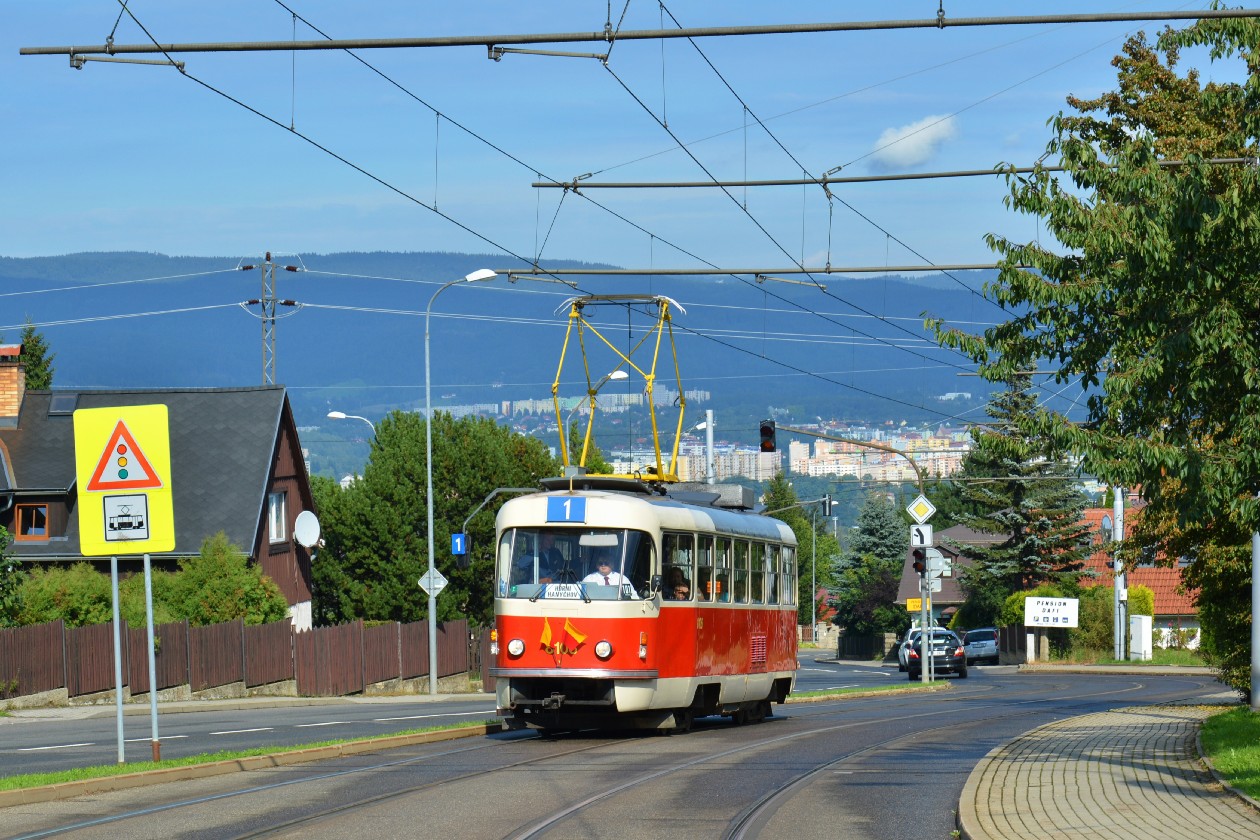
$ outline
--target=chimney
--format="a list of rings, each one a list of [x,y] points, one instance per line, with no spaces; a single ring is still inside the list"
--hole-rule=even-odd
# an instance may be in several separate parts
[[[16,418],[19,414],[25,391],[25,373],[21,358],[21,344],[0,344],[0,417],[9,418]]]

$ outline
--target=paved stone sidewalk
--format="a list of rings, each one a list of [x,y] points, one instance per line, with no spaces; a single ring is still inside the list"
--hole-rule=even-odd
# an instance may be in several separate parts
[[[972,840],[1045,840],[1049,838],[1089,838],[1125,840],[1185,840],[1190,837],[1217,840],[1255,840],[1260,837],[1260,812],[1220,785],[1199,759],[1196,738],[1202,720],[1219,709],[1201,706],[1158,706],[1128,708],[1063,720],[1032,730],[990,753],[971,773],[960,800],[958,823],[962,837]]]

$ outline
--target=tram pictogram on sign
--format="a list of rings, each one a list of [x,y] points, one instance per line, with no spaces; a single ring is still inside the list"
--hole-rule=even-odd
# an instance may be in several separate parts
[[[107,491],[127,489],[146,489],[163,487],[163,482],[143,453],[123,420],[119,420],[100,459],[86,487],[87,491]]]

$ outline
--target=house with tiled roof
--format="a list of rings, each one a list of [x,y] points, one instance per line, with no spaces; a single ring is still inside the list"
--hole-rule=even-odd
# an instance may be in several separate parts
[[[294,623],[299,629],[311,627],[311,554],[293,538],[297,516],[315,506],[286,389],[280,386],[203,389],[153,389],[100,391],[26,390],[18,345],[0,346],[0,524],[14,537],[9,552],[26,564],[99,562],[107,558],[85,558],[80,551],[74,428],[74,412],[79,409],[163,404],[167,407],[175,546],[171,552],[149,554],[155,567],[174,568],[179,558],[197,555],[204,540],[221,531],[275,582],[286,597]],[[120,569],[140,569],[141,558],[119,556]]]
[[[1154,599],[1153,633],[1155,646],[1168,647],[1180,635],[1189,647],[1197,647],[1200,626],[1193,593],[1184,584],[1182,572],[1189,562],[1184,557],[1173,564],[1144,562],[1126,572],[1126,586],[1130,588],[1139,585],[1152,589]],[[1093,585],[1115,585],[1111,554],[1102,549],[1113,539],[1114,521],[1111,508],[1089,508],[1084,511],[1083,520],[1090,524],[1095,549],[1086,560],[1085,570],[1093,574]],[[1141,511],[1140,507],[1126,509],[1124,516],[1125,534],[1130,534]],[[1082,582],[1088,586],[1092,582],[1087,579]]]
[[[1142,585],[1154,592],[1154,644],[1166,648],[1179,637],[1192,648],[1198,645],[1199,622],[1192,592],[1186,589],[1182,577],[1186,562],[1181,561],[1171,566],[1146,562],[1127,572],[1127,587]],[[960,572],[971,565],[971,561],[961,549],[961,545],[978,545],[999,542],[1005,537],[974,531],[959,524],[935,533],[936,549],[952,562],[953,573],[941,578],[941,590],[932,596],[932,616],[938,624],[945,625],[966,599],[960,585]],[[1081,519],[1090,526],[1092,551],[1085,560],[1081,585],[1113,585],[1114,577],[1110,556],[1104,547],[1112,541],[1113,525],[1112,510],[1103,508],[1086,508]],[[912,567],[912,554],[907,551],[898,590],[898,602],[904,604],[910,599],[919,598],[919,577]],[[1140,508],[1127,509],[1125,516],[1125,534],[1130,533]]]

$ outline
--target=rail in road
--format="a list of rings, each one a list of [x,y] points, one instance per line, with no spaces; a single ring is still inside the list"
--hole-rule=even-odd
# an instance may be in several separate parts
[[[1115,707],[1193,699],[1221,690],[1209,677],[1145,679],[1121,676],[1048,675],[1029,677],[980,672],[942,692],[782,706],[766,723],[737,727],[722,719],[702,719],[691,733],[677,736],[578,734],[553,738],[519,732],[340,758],[332,761],[97,796],[82,801],[4,809],[5,830],[21,837],[161,837],[195,833],[214,837],[411,836],[422,825],[427,835],[449,838],[656,837],[744,838],[825,833],[937,838],[950,836],[964,780],[988,750],[1017,734],[1059,718]]]

